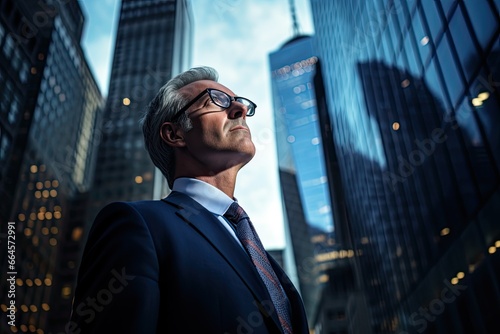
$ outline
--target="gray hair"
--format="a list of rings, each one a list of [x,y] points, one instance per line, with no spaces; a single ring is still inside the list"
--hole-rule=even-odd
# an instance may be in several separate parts
[[[145,143],[146,148],[155,166],[158,167],[167,180],[169,187],[172,188],[175,174],[175,157],[173,148],[165,143],[162,139],[160,135],[161,128],[164,123],[170,121],[177,111],[183,107],[189,102],[189,98],[178,92],[180,88],[196,81],[205,80],[218,81],[218,74],[216,70],[210,67],[197,67],[188,70],[178,75],[170,80],[162,87],[154,98],[149,104],[142,120],[142,126]],[[191,121],[186,114],[182,114],[175,123],[179,123],[184,131],[189,131],[192,127]]]

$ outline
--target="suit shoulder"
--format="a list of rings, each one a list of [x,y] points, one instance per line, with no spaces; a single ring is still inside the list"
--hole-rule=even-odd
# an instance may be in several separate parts
[[[124,201],[118,201],[109,203],[100,210],[99,214],[110,212],[122,211],[131,213],[132,212],[139,214],[147,213],[148,211],[163,210],[168,209],[168,205],[164,202],[160,200],[146,200],[142,201],[132,201],[128,202]]]

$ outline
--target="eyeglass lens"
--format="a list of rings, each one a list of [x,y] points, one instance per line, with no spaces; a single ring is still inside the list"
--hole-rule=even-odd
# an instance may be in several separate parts
[[[233,99],[233,98],[226,93],[218,90],[215,90],[211,89],[210,91],[209,89],[209,94],[213,102],[217,105],[223,108],[229,108]],[[247,107],[247,115],[252,116],[255,112],[255,108],[252,102],[249,100],[245,98],[240,97],[236,97],[234,100],[241,103]]]

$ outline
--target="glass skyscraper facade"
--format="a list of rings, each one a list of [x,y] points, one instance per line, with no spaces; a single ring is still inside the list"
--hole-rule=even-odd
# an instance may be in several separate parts
[[[346,319],[351,318],[346,306],[351,302],[352,308],[358,310],[358,302],[352,298],[358,288],[353,268],[354,251],[349,247],[350,243],[345,228],[345,219],[335,203],[337,198],[335,188],[337,182],[333,141],[328,113],[324,106],[324,88],[313,46],[313,37],[297,35],[277,50],[269,55],[270,62],[279,172],[282,196],[284,207],[285,226],[288,246],[286,253],[292,257],[294,265],[286,268],[300,289],[308,316],[311,320],[318,318],[320,328],[327,330],[346,331],[348,327]]]
[[[2,210],[2,216],[8,215],[9,226],[15,226],[15,248],[16,263],[13,269],[7,265],[7,238],[2,239],[2,262],[0,307],[3,320],[0,324],[0,332],[25,332],[38,333],[63,332],[71,310],[72,292],[81,245],[87,194],[92,180],[95,161],[96,136],[94,130],[100,122],[104,102],[81,48],[80,43],[85,18],[77,1],[63,3],[2,1],[2,22],[4,50],[13,61],[2,61],[1,72],[6,75],[3,98],[8,104],[2,104],[2,116],[7,115],[7,135],[15,134],[7,171],[17,168],[17,179],[9,172],[2,175],[3,184],[15,184],[15,189],[9,188],[10,193],[0,196],[11,206]],[[16,321],[10,324],[5,316],[8,312],[11,285],[15,286]],[[2,217],[1,227],[3,236],[7,236],[7,221]],[[13,74],[18,75],[19,81],[12,80]],[[7,281],[13,275],[16,280]]]
[[[159,198],[165,195],[167,191],[163,175],[154,167],[145,148],[140,120],[149,103],[160,88],[174,75],[186,69],[190,62],[192,33],[192,19],[189,4],[186,0],[122,0],[114,53],[108,97],[105,106],[103,127],[99,130],[101,135],[95,179],[91,193],[91,206],[89,212],[89,223],[93,220],[97,212],[107,203],[118,200],[139,200]]]
[[[497,130],[500,124],[500,2],[496,0],[461,1],[407,0],[343,0],[329,1],[311,0],[315,32],[314,46],[322,67],[328,107],[332,122],[332,130],[354,253],[360,266],[360,274],[371,312],[371,328],[376,333],[497,333],[500,329],[500,185],[500,137]]]

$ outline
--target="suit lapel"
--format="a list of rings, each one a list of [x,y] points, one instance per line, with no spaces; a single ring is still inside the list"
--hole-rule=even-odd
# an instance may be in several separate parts
[[[269,311],[269,305],[272,305],[271,299],[267,290],[249,257],[241,247],[221,224],[216,217],[197,202],[188,196],[178,192],[172,192],[163,201],[178,207],[177,215],[189,224],[208,241],[236,272],[241,279],[251,291],[259,305],[261,312],[267,317],[271,317],[281,332],[281,327],[274,306]]]

